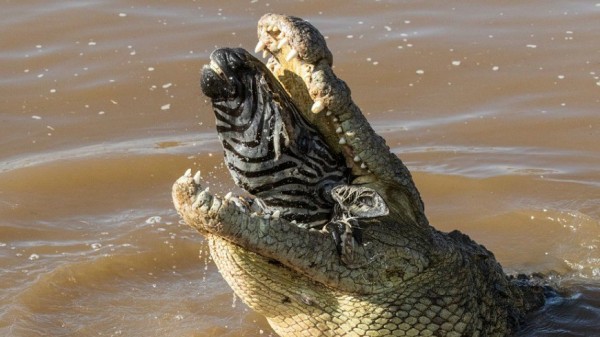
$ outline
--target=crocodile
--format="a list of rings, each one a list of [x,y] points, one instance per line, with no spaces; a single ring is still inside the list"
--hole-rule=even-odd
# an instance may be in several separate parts
[[[258,42],[254,51],[268,58],[266,65],[243,49],[220,48],[211,54],[211,62],[202,69],[201,88],[212,101],[219,137],[224,149],[226,164],[234,180],[248,194],[216,196],[205,187],[201,173],[188,170],[173,184],[172,195],[176,210],[186,223],[204,235],[219,271],[237,295],[251,308],[265,316],[274,331],[282,336],[509,336],[520,328],[528,314],[544,305],[548,287],[527,276],[508,276],[490,251],[459,231],[441,232],[428,223],[422,200],[408,169],[375,132],[351,97],[350,88],[332,72],[333,58],[323,36],[313,25],[299,18],[276,14],[266,14],[258,21]]]

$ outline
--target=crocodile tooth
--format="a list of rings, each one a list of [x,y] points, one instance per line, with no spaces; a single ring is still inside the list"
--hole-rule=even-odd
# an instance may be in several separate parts
[[[206,206],[210,208],[212,203],[214,202],[213,197],[211,194],[207,193],[208,187],[206,189],[202,190],[196,190],[195,196],[195,200],[193,204],[194,205],[195,203],[195,207],[201,207]]]
[[[254,218],[254,217],[258,216],[258,213],[256,212],[252,212],[250,215],[250,217]]]
[[[295,220],[293,220],[289,223],[296,225],[297,223],[297,221]]]
[[[195,196],[194,200],[192,204],[192,208],[199,208],[204,201],[204,198],[201,198],[201,196],[202,192],[198,191]]]
[[[189,168],[185,171],[184,175],[185,177],[189,177],[193,176],[191,174],[191,168]]]
[[[335,132],[339,134],[343,133],[342,127],[340,126],[334,131],[337,131]]]
[[[322,101],[318,100],[316,101],[315,101],[311,108],[311,111],[316,114],[317,114],[323,110],[324,109],[324,105]]]
[[[334,122],[338,122],[338,118],[336,117],[335,117],[331,120]]]
[[[362,169],[366,169],[367,167],[367,166],[364,162],[360,164],[362,165],[360,166]]]
[[[360,162],[361,160],[360,156],[356,155],[353,160],[356,162]]]
[[[281,49],[282,47],[288,43],[288,39],[286,38],[284,38],[280,40],[277,45],[277,49]]]
[[[208,186],[204,189],[205,190],[203,191],[208,193],[209,191],[209,187]]]
[[[259,53],[259,52],[264,50],[266,45],[264,41],[263,40],[259,40],[254,50],[256,52],[254,53]]]
[[[290,61],[299,54],[297,50],[292,48],[287,55],[285,59],[285,60],[289,62]]]
[[[277,39],[281,39],[284,38],[284,32],[281,32],[277,37]]]
[[[266,50],[263,50],[262,57],[265,58],[268,56],[268,50],[264,49]]]
[[[343,137],[340,138],[338,143],[341,145],[345,145],[346,143],[346,139]]]
[[[328,110],[326,113],[326,116],[331,116],[332,112]]]
[[[273,212],[272,217],[274,219],[278,219],[280,216],[280,210],[275,210],[277,211]]]
[[[193,178],[196,185],[199,185],[200,184],[201,174],[200,176],[200,171],[197,171],[194,176]]]
[[[266,214],[262,217],[266,220],[269,220],[271,218],[271,214]]]
[[[232,192],[228,192],[224,197],[225,200],[229,200],[232,196]]]
[[[353,137],[355,134],[355,132],[348,131],[347,133],[346,131],[346,135],[350,137]]]

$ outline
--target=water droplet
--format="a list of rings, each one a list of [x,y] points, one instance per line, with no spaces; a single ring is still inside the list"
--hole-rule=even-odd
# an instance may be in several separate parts
[[[160,223],[162,218],[159,216],[152,216],[145,220],[146,224],[153,224]]]

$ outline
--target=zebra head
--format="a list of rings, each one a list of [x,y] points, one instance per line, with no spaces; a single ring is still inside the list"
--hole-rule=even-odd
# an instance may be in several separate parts
[[[216,128],[224,150],[226,164],[236,184],[256,197],[262,206],[262,210],[311,227],[324,224],[331,218],[334,202],[330,192],[334,186],[347,183],[347,169],[343,157],[331,151],[320,134],[303,117],[285,90],[264,64],[242,49],[223,48],[212,52],[210,64],[202,69],[201,86],[204,94],[210,97],[216,118]]]

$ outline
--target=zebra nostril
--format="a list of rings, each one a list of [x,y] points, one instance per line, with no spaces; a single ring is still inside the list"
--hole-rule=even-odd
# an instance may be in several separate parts
[[[235,71],[239,70],[242,66],[242,63],[238,55],[234,54],[229,56],[227,64],[230,69],[234,71]]]

